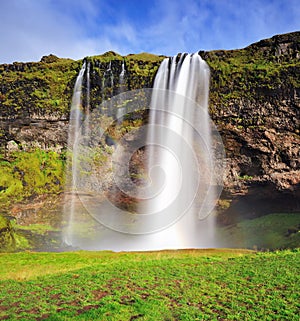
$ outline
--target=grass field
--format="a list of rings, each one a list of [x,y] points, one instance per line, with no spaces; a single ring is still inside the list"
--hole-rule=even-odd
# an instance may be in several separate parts
[[[244,250],[189,250],[131,253],[96,252],[34,253],[28,252],[0,255],[0,320],[214,320],[299,320],[300,304],[300,288],[299,283],[300,249],[271,252],[256,252]]]

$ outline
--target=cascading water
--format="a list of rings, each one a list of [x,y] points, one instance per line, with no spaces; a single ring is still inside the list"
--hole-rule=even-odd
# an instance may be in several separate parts
[[[125,67],[125,61],[123,60],[122,62],[120,75],[119,76],[119,88],[118,92],[119,94],[125,91],[125,72],[126,74]],[[123,120],[123,118],[122,114],[124,113],[124,108],[122,107],[118,107],[120,108],[117,108],[116,116],[119,124],[121,124]]]
[[[86,102],[85,115],[84,128],[84,132],[85,136],[89,137],[90,135],[90,121],[89,123],[90,115],[90,76],[90,63],[89,61],[87,65],[86,76]]]
[[[114,79],[114,77],[112,69],[111,61],[110,61],[107,68],[104,73],[102,79],[102,101],[103,103],[106,99],[110,99],[113,95]],[[102,110],[102,113],[106,113],[109,114],[112,112],[109,110]]]
[[[66,195],[65,199],[64,212],[64,216],[68,223],[67,227],[64,232],[64,242],[69,245],[72,245],[73,230],[74,214],[76,210],[76,201],[77,197],[75,191],[77,184],[78,170],[77,166],[78,164],[76,160],[78,156],[78,149],[77,138],[80,133],[82,124],[84,120],[84,112],[82,104],[82,89],[83,77],[86,70],[86,63],[84,62],[82,67],[77,77],[74,87],[71,106],[69,121],[68,136],[68,154],[66,177],[66,184],[67,190],[71,193]],[[86,115],[88,116],[89,112],[89,108]],[[88,72],[89,70],[89,64],[88,66]],[[88,73],[88,79],[89,77],[89,71]]]
[[[91,129],[89,138],[79,129],[80,119],[76,121],[77,110],[81,110],[80,89],[86,66],[84,64],[79,74],[75,85],[71,111],[69,138],[69,147],[73,153],[71,190],[76,190],[76,195],[72,192],[71,203],[68,210],[69,223],[65,233],[67,244],[84,249],[95,250],[149,250],[212,247],[218,246],[215,236],[214,216],[210,214],[220,193],[220,181],[222,170],[216,172],[217,164],[215,160],[214,149],[211,138],[211,124],[208,112],[209,68],[198,54],[184,54],[163,61],[157,73],[153,89],[136,91],[121,94],[103,103],[101,107],[87,118]],[[101,119],[107,116],[102,110],[108,110],[110,115],[114,106],[114,116],[118,123],[126,115],[136,111],[150,105],[149,124],[141,128],[140,137],[144,134],[145,139],[142,143],[140,138],[130,151],[128,147],[134,139],[135,135],[130,133],[112,146],[112,168],[105,172],[105,167],[97,166],[104,154],[99,148],[107,138]],[[139,201],[136,211],[132,212],[118,207],[105,196],[112,190],[103,190],[104,176],[113,173],[114,185],[127,196],[135,198]],[[134,186],[128,169],[131,157],[136,150],[144,146],[147,159],[148,178],[143,186]],[[105,80],[111,72],[111,63],[104,75]],[[125,65],[120,73],[120,83],[124,75]],[[222,147],[219,151],[221,160],[224,155]],[[88,227],[82,231],[83,225]],[[78,217],[73,213],[80,213]],[[214,129],[215,140],[217,135]]]
[[[119,82],[121,88],[124,84],[125,74],[126,71],[125,70],[125,62],[123,59],[121,67],[121,72],[119,78]]]
[[[212,174],[214,159],[212,154],[210,120],[208,114],[209,68],[203,59],[197,54],[184,54],[179,57],[168,58],[163,61],[155,78],[154,89],[151,102],[150,121],[151,126],[148,135],[149,152],[148,167],[150,173],[154,196],[146,203],[147,213],[156,213],[158,223],[153,225],[159,227],[162,221],[162,227],[168,227],[157,235],[164,246],[176,248],[216,246],[214,231],[214,216],[210,214],[214,206],[217,194],[214,189],[215,181]],[[196,155],[190,152],[198,146],[201,150]],[[198,207],[193,197],[198,198]]]

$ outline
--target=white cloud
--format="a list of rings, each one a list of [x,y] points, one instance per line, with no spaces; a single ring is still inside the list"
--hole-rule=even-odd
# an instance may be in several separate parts
[[[0,34],[0,40],[2,47],[0,54],[0,61],[3,62],[39,60],[43,55],[52,53],[64,57],[81,58],[90,52],[95,53],[98,47],[97,42],[90,39],[85,33],[80,24],[79,18],[77,19],[76,14],[80,14],[82,19],[87,20],[87,16],[92,16],[92,12],[95,12],[91,1],[87,0],[83,1],[86,5],[79,1],[72,1],[64,0],[66,6],[69,2],[73,12],[64,11],[69,6],[57,7],[53,7],[51,1],[45,0],[41,1],[31,0],[10,0],[10,1],[0,1],[0,22],[2,31]]]
[[[62,57],[69,57],[75,59],[79,59],[85,56],[98,54],[111,50],[124,54],[145,51],[161,54],[171,55],[184,51],[192,52],[202,49],[206,50],[219,49],[240,48],[259,40],[276,34],[299,30],[300,7],[297,0],[181,0],[175,1],[171,0],[146,2],[141,0],[137,5],[141,6],[140,14],[134,16],[127,2],[121,2],[98,0],[62,0],[58,1],[46,0],[0,0],[0,41],[1,45],[0,58],[0,63],[16,61],[37,61],[44,55],[52,53]]]

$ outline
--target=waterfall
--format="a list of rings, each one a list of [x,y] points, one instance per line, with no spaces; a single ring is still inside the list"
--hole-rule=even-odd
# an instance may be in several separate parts
[[[125,90],[125,72],[126,74],[125,67],[125,61],[123,60],[122,62],[120,75],[119,76],[119,87],[118,92],[119,94],[124,92]],[[121,124],[123,120],[123,116],[122,116],[124,111],[124,107],[122,107],[116,106],[118,107],[117,110],[116,115],[118,123]],[[122,102],[122,97],[120,100],[120,106]]]
[[[102,102],[103,102],[107,99],[111,98],[113,94],[114,80],[114,76],[112,70],[111,61],[110,61],[107,68],[104,73],[103,75],[102,82]],[[102,111],[105,113],[111,114],[110,113],[109,109],[108,111]]]
[[[82,124],[81,88],[84,74],[87,78],[87,97],[90,91],[89,64],[84,63],[75,84],[70,116],[68,148],[72,156],[68,166],[69,175],[67,179],[69,192],[65,208],[67,227],[64,233],[66,243],[75,247],[91,250],[149,250],[216,247],[214,215],[210,214],[221,191],[218,178],[222,179],[222,165],[215,163],[216,148],[221,162],[224,156],[221,140],[208,115],[209,69],[204,60],[197,54],[182,54],[182,55],[164,59],[159,68],[154,83],[155,88],[124,92],[105,101],[90,114],[88,96],[86,103],[86,118]],[[142,114],[150,107],[149,123],[127,133],[121,138],[108,146],[110,127],[116,120],[120,123],[124,116],[136,113]],[[141,148],[148,161],[145,165],[148,176],[144,180],[142,185],[135,185],[129,167],[133,154]],[[126,198],[124,202],[138,201],[135,210],[119,207],[117,202],[107,196],[119,190]],[[103,76],[102,93],[114,86],[110,62]],[[125,66],[124,61],[119,78],[120,83],[124,80]],[[113,113],[113,117],[108,116]]]
[[[89,61],[87,65],[86,78],[86,104],[85,113],[84,130],[85,136],[88,137],[90,136],[90,120],[89,122],[90,116],[90,63]]]
[[[120,88],[123,84],[124,86],[125,69],[125,62],[124,60],[122,61],[121,72],[119,78],[119,80]]]
[[[114,77],[111,67],[111,62],[110,60],[109,65],[107,72],[109,75],[110,83],[110,87],[112,88],[114,84]]]
[[[151,185],[149,192],[149,199],[143,206],[143,210],[152,215],[152,223],[153,232],[161,230],[157,236],[163,248],[172,248],[215,246],[214,237],[214,216],[210,214],[214,206],[217,194],[213,187],[215,183],[212,173],[214,169],[211,141],[211,132],[208,113],[209,69],[204,60],[197,54],[183,54],[179,57],[166,58],[162,63],[156,75],[151,102],[150,117],[150,128],[147,141],[148,149],[148,167]],[[193,150],[198,147],[198,154]]]
[[[64,232],[64,240],[67,245],[72,245],[72,225],[74,221],[74,216],[76,204],[76,197],[75,192],[77,181],[77,167],[78,147],[77,139],[80,132],[83,121],[82,93],[82,89],[83,77],[86,70],[86,63],[84,62],[82,67],[77,77],[74,87],[71,105],[69,121],[68,134],[68,151],[67,160],[66,183],[67,189],[72,193],[66,195],[65,199],[64,210],[64,215],[68,225]]]

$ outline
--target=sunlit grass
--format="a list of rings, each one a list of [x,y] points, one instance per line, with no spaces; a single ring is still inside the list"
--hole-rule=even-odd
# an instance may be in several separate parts
[[[9,279],[18,280],[25,280],[34,279],[41,276],[73,271],[86,267],[109,264],[115,261],[122,262],[134,261],[137,262],[155,260],[181,258],[188,258],[212,255],[216,257],[221,257],[225,258],[246,255],[254,252],[249,250],[231,249],[205,249],[201,250],[191,249],[186,250],[168,250],[148,252],[120,252],[102,251],[98,252],[86,251],[73,252],[51,253],[24,252],[18,253],[8,253],[0,254],[1,265],[0,274],[0,280],[5,280]]]
[[[0,258],[0,319],[21,320],[155,320],[298,320],[299,304],[299,278],[298,267],[300,263],[300,250],[291,250],[265,253],[240,250],[196,250],[122,253],[104,252],[34,253],[2,254]]]

